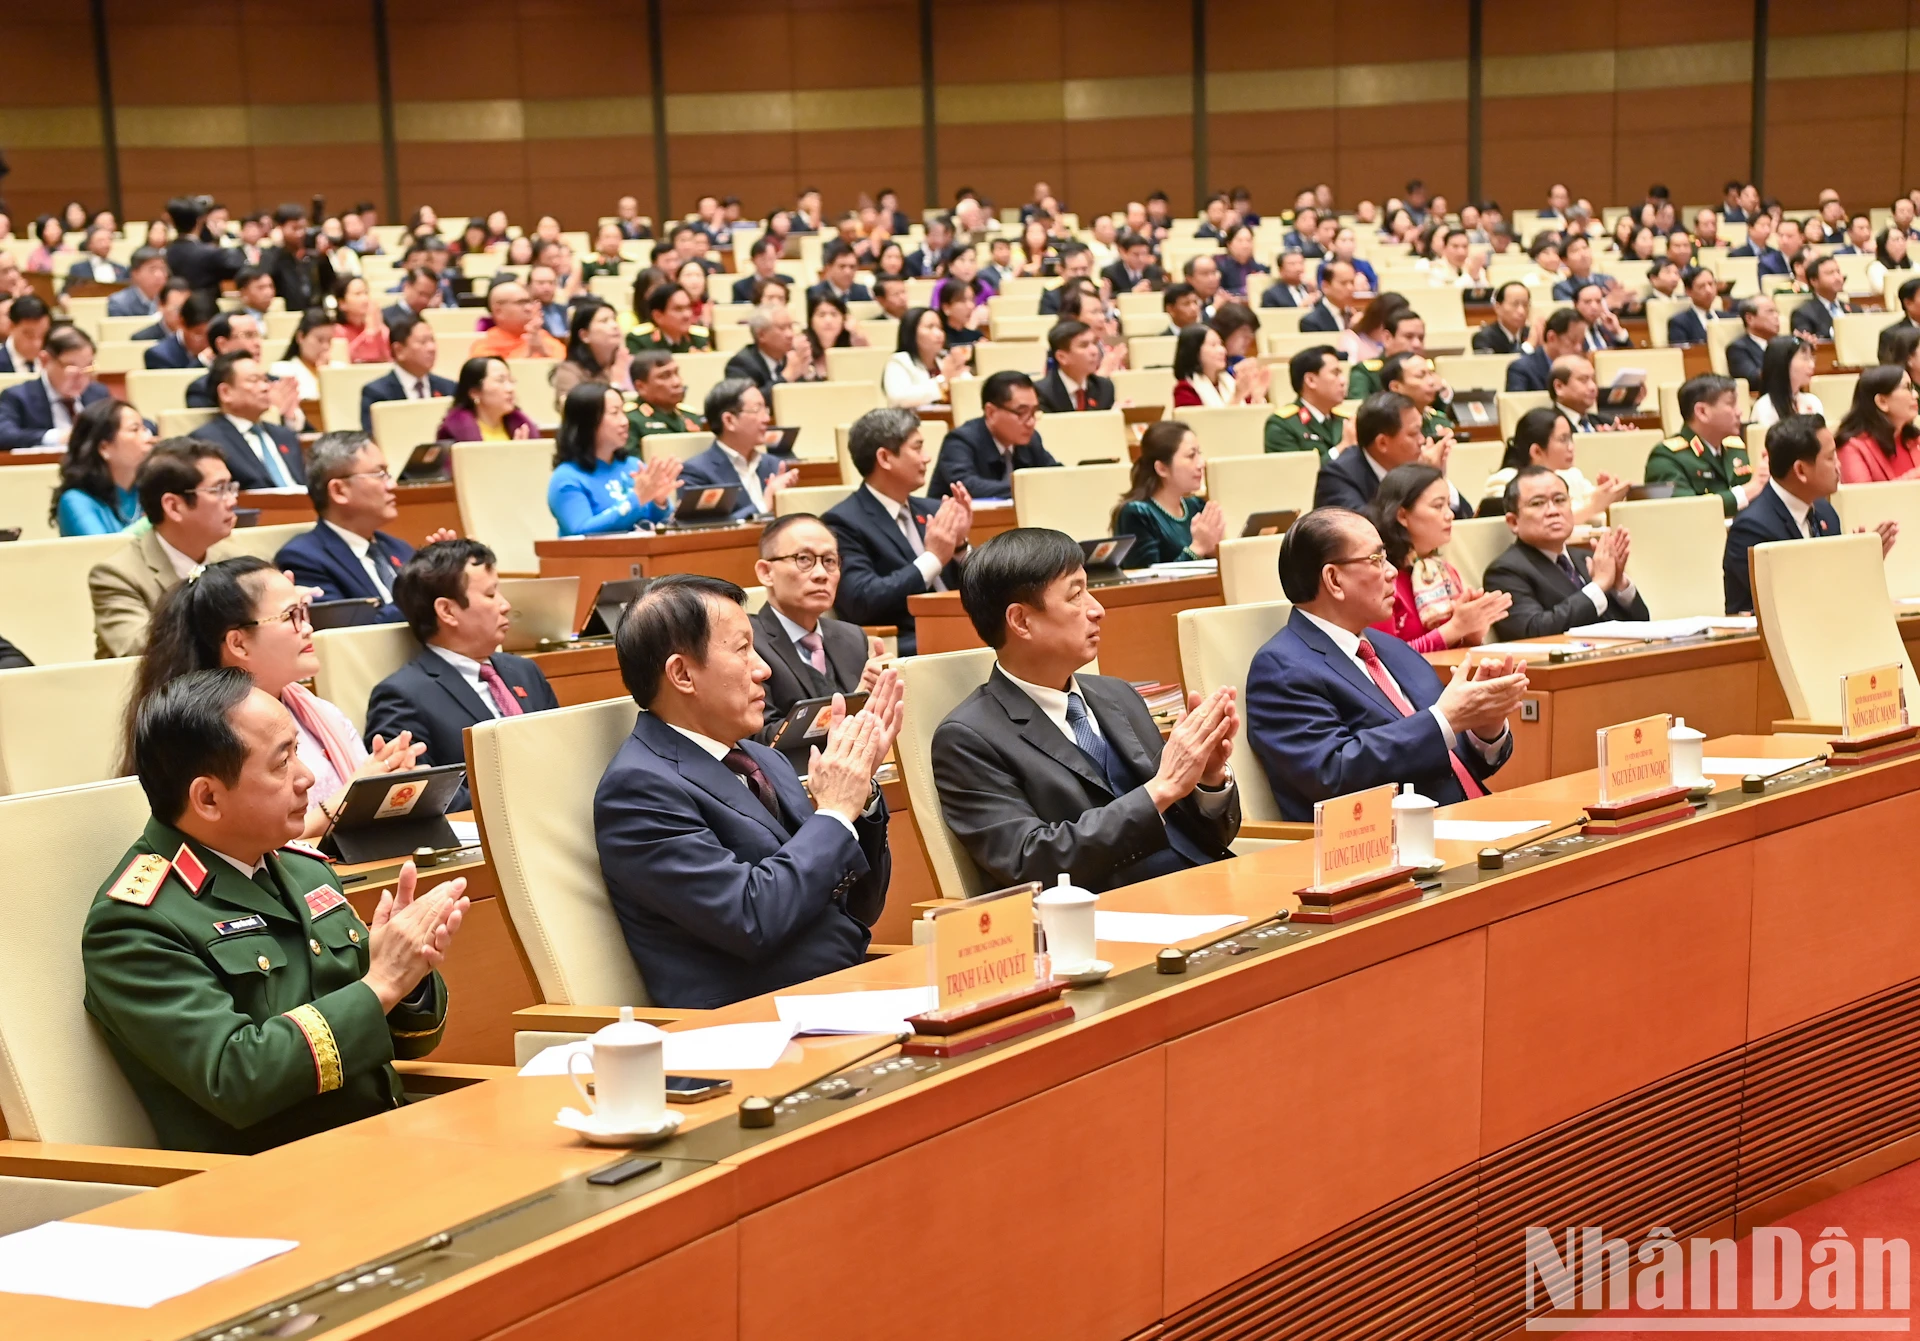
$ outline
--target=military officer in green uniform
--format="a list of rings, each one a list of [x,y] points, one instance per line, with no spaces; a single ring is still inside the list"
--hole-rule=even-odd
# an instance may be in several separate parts
[[[626,336],[627,349],[635,355],[654,349],[678,354],[711,349],[711,335],[707,328],[693,323],[693,307],[691,297],[677,284],[658,285],[645,297],[647,319]]]
[[[680,407],[686,388],[673,354],[657,350],[640,354],[631,361],[630,373],[637,396],[627,411],[630,429],[627,450],[638,455],[640,439],[651,434],[696,432],[704,429],[703,420]]]
[[[1739,436],[1740,423],[1735,384],[1730,378],[1705,373],[1686,382],[1678,393],[1679,408],[1687,425],[1680,434],[1663,440],[1652,449],[1646,466],[1645,484],[1672,483],[1675,497],[1714,495],[1720,497],[1725,517],[1733,517],[1765,489],[1767,476],[1764,458],[1757,470],[1750,460],[1744,440]]]
[[[1265,451],[1274,452],[1314,450],[1324,461],[1336,447],[1352,443],[1352,420],[1338,414],[1338,408],[1347,397],[1348,377],[1345,365],[1331,345],[1315,345],[1293,356],[1289,363],[1289,379],[1297,399],[1281,407],[1266,421],[1264,437]]]
[[[1384,389],[1407,397],[1421,411],[1421,435],[1429,440],[1455,431],[1456,425],[1444,396],[1446,389],[1431,364],[1422,354],[1410,351],[1392,356],[1385,361],[1381,375]]]
[[[1381,329],[1382,352],[1380,357],[1357,363],[1349,373],[1349,399],[1361,399],[1389,388],[1383,375],[1386,361],[1399,353],[1424,353],[1424,319],[1409,307],[1388,315]]]
[[[581,264],[581,276],[583,284],[593,278],[605,275],[618,276],[622,259],[620,245],[623,239],[618,224],[609,222],[601,227],[597,235],[595,252],[586,258]]]
[[[418,1058],[436,1047],[445,1024],[448,993],[436,970],[465,913],[464,880],[453,880],[415,898],[412,864],[363,925],[324,857],[288,842],[302,830],[312,774],[298,757],[296,726],[286,709],[236,668],[191,673],[164,685],[140,705],[135,726],[134,764],[153,816],[91,905],[81,939],[86,1005],[166,1148],[246,1155],[392,1109],[404,1101],[394,1058]]]

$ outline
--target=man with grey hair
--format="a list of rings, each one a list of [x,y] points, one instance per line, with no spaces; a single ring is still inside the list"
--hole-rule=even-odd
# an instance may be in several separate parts
[[[290,539],[275,556],[275,566],[290,573],[297,584],[320,590],[320,600],[377,600],[365,622],[400,622],[404,617],[392,600],[395,579],[414,548],[377,527],[397,519],[397,493],[382,452],[365,433],[340,431],[322,434],[308,451],[307,490],[319,520],[314,529]],[[454,532],[445,529],[428,537],[428,543],[454,538]]]
[[[847,451],[864,484],[822,518],[838,542],[842,568],[835,608],[842,618],[861,625],[894,625],[898,630],[899,655],[912,655],[916,648],[915,623],[907,605],[910,595],[957,589],[972,521],[972,501],[964,485],[955,481],[947,498],[936,501],[914,495],[927,478],[928,465],[918,417],[911,409],[887,408],[865,412],[851,427]]]
[[[811,368],[811,346],[806,340],[797,338],[792,312],[783,302],[762,303],[750,314],[746,323],[753,343],[737,352],[725,366],[724,376],[729,379],[743,379],[753,383],[770,405],[775,383],[803,380]]]

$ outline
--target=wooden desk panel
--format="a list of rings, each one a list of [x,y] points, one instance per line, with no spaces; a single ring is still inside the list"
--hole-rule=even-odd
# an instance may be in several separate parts
[[[1101,673],[1129,680],[1183,684],[1175,618],[1180,610],[1222,605],[1222,588],[1217,576],[1145,580],[1097,588],[1096,597],[1105,609],[1099,655]],[[983,647],[961,604],[957,592],[941,592],[909,597],[909,607],[915,619],[918,651],[924,654]]]
[[[581,628],[592,608],[593,598],[602,582],[677,573],[697,573],[729,580],[744,587],[756,584],[753,568],[762,527],[758,522],[714,529],[541,540],[534,545],[542,576],[579,576],[580,584],[574,627]]]
[[[397,484],[398,510],[397,520],[380,528],[417,549],[425,544],[427,536],[441,529],[461,530],[461,521],[452,483]],[[316,522],[316,514],[306,494],[271,491],[244,491],[238,496],[237,507],[260,509],[259,526]]]
[[[560,706],[567,707],[614,698],[629,697],[621,678],[615,650],[611,643],[603,642],[577,647],[534,652],[527,655],[540,669],[553,688]]]
[[[738,1335],[738,1230],[731,1225],[616,1277],[576,1297],[493,1334],[488,1341],[529,1341],[552,1336],[605,1337],[632,1335],[636,1318],[672,1318],[672,1341],[730,1341]]]

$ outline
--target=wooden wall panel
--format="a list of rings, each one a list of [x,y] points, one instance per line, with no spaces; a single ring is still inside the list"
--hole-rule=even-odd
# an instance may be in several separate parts
[[[634,1336],[636,1319],[671,1319],[672,1341],[734,1341],[738,1333],[738,1229],[730,1225],[494,1334],[490,1341],[562,1341],[583,1336]]]
[[[98,141],[97,89],[94,72],[92,27],[85,6],[39,6],[29,21],[10,21],[6,31],[8,62],[7,92],[1,117],[17,129],[11,141],[0,141],[12,172],[0,184],[16,235],[24,236],[34,216],[59,211],[69,199],[78,199],[93,209],[106,204],[106,166]],[[24,148],[17,135],[22,128],[33,134],[34,144]]]

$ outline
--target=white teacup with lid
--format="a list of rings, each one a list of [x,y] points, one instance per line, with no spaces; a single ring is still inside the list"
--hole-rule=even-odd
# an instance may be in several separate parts
[[[1709,781],[1703,771],[1705,734],[1687,726],[1684,717],[1676,717],[1668,734],[1673,786],[1692,788],[1704,785]]]
[[[1095,911],[1099,897],[1090,891],[1073,885],[1068,874],[1062,872],[1055,887],[1043,890],[1034,900],[1035,909],[1041,921],[1054,974],[1071,977],[1094,963],[1096,958]]]
[[[568,1074],[591,1115],[592,1124],[610,1132],[643,1132],[659,1126],[667,1117],[664,1075],[664,1032],[634,1018],[633,1007],[622,1006],[619,1020],[598,1030],[589,1040],[589,1052],[569,1055]],[[594,1093],[589,1095],[573,1063],[587,1056],[594,1079]]]

